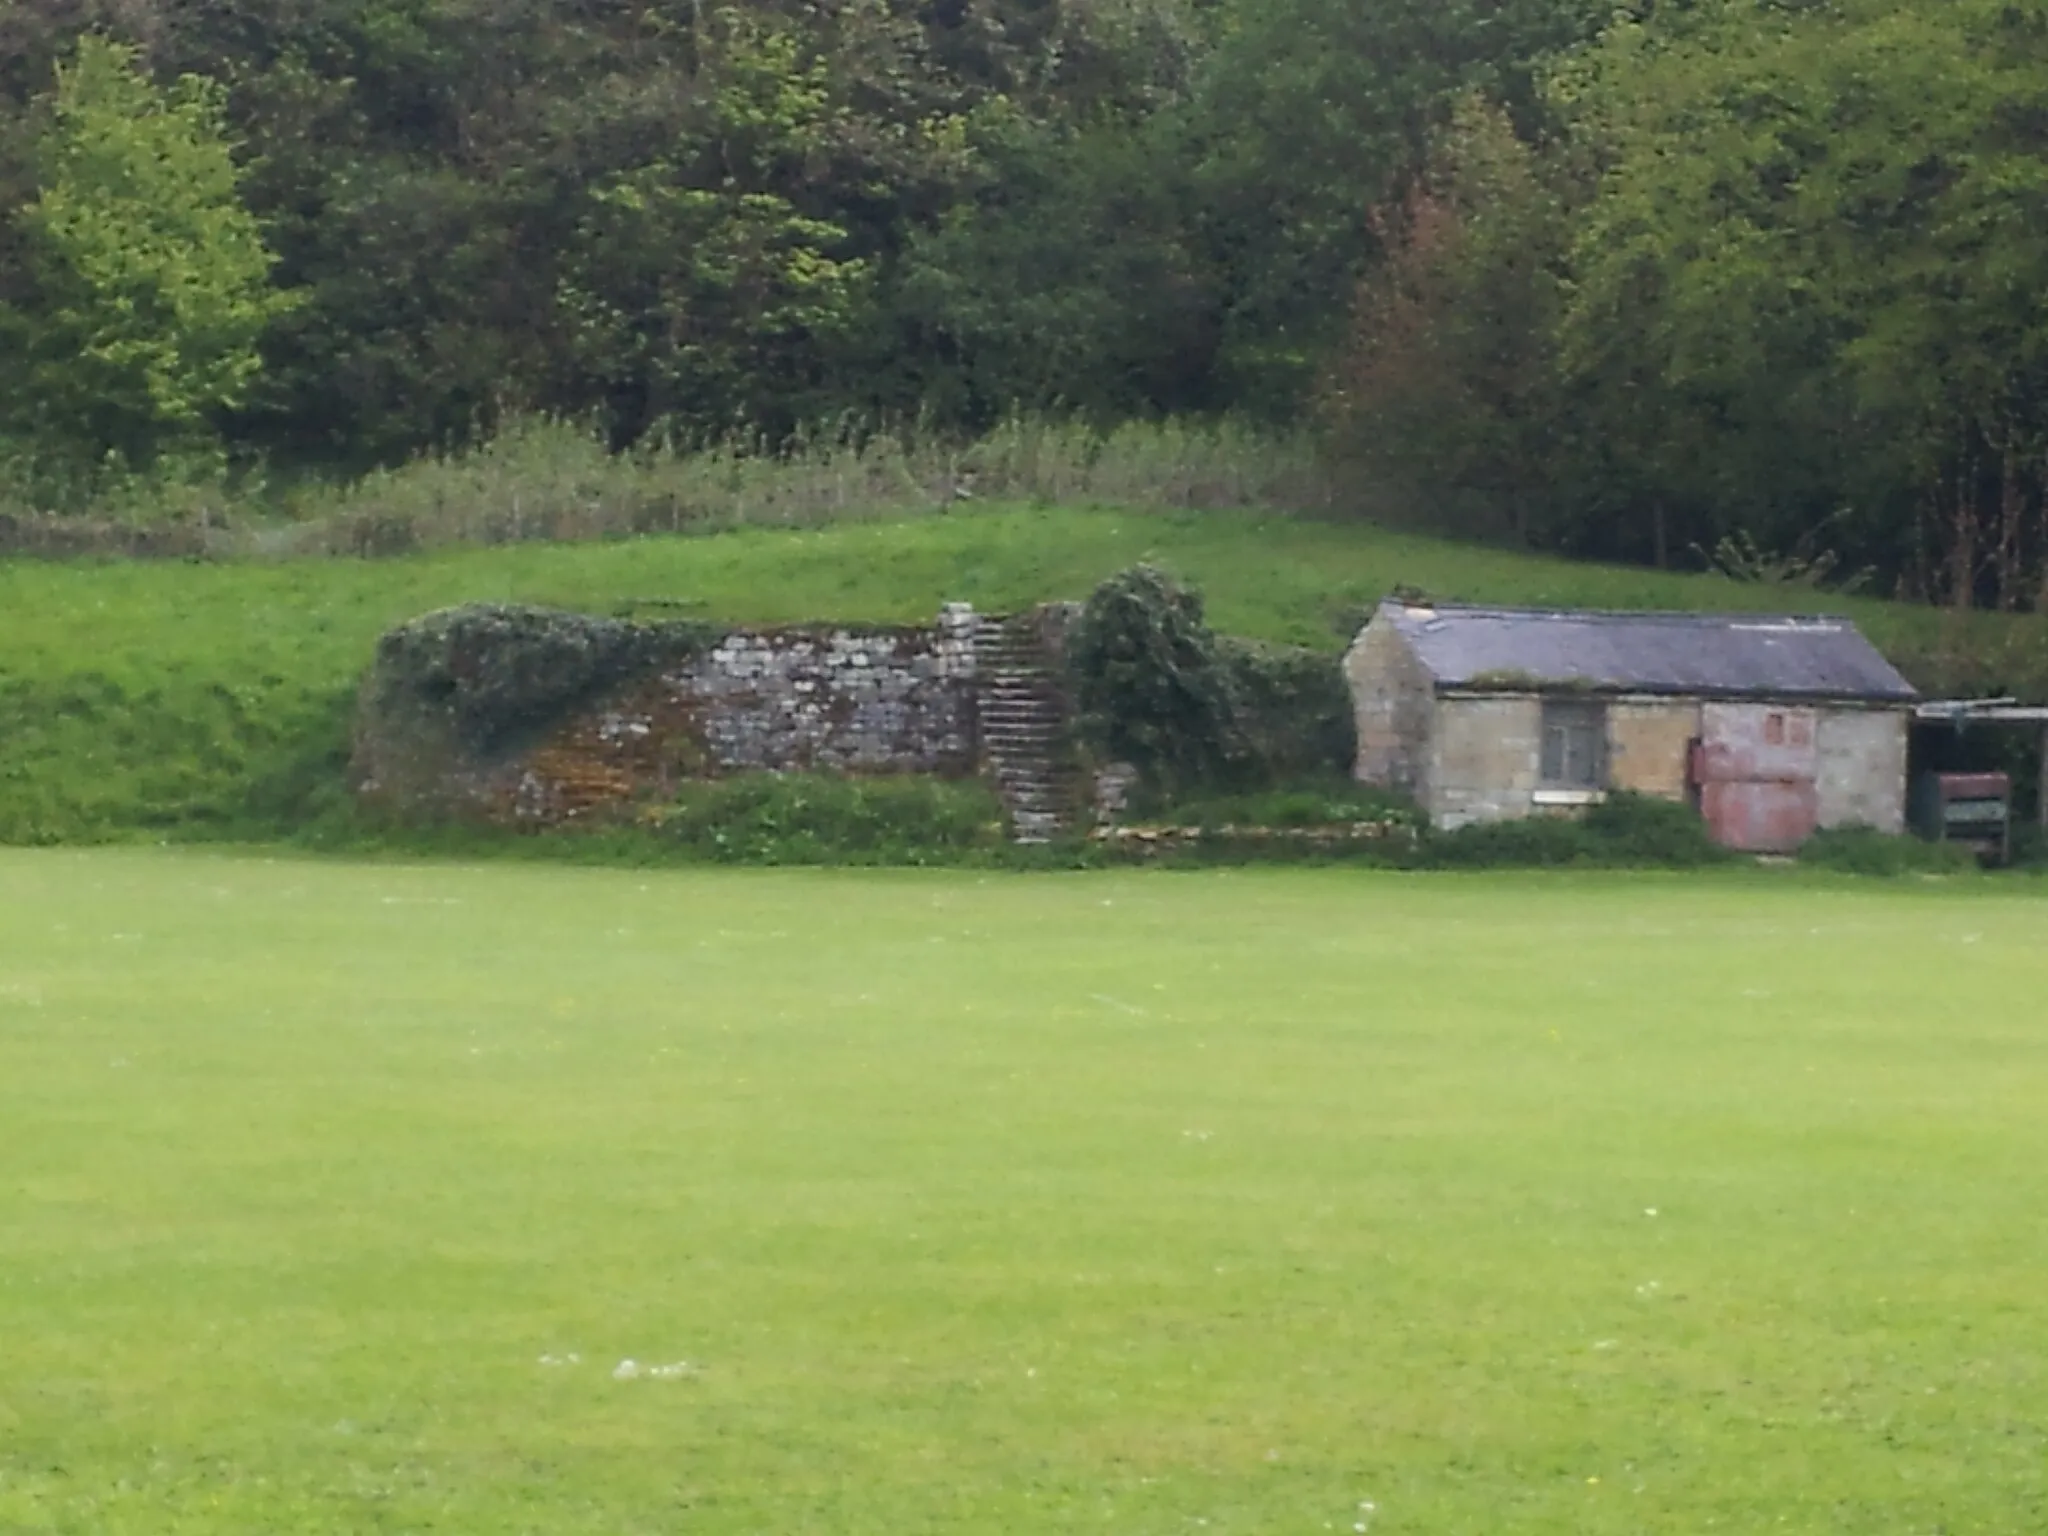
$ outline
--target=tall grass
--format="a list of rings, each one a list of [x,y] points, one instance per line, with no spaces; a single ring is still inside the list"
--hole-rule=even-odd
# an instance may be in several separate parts
[[[55,515],[0,485],[0,551],[265,558],[317,555],[388,556],[438,548],[532,542],[580,543],[658,533],[703,532],[742,527],[801,527],[947,511],[974,501],[1110,504],[1134,510],[1321,509],[1333,501],[1312,445],[1304,436],[1278,436],[1232,422],[1131,423],[1107,430],[1049,417],[1015,417],[967,443],[914,425],[878,431],[847,426],[813,430],[778,448],[739,438],[713,443],[659,443],[616,454],[587,426],[556,418],[530,417],[512,421],[488,442],[337,484],[310,482],[281,488],[251,477],[128,479],[96,500],[91,516]]]
[[[265,530],[249,542],[251,552],[379,555],[455,545],[589,541],[638,535],[758,527],[798,527],[947,510],[967,500],[1111,503],[1140,510],[1322,506],[1328,499],[1309,443],[1272,437],[1235,424],[1133,423],[1105,432],[1077,423],[1020,417],[965,445],[916,429],[815,431],[776,451],[743,441],[657,445],[615,455],[589,430],[561,420],[534,418],[515,422],[486,445],[300,496],[289,524]]]

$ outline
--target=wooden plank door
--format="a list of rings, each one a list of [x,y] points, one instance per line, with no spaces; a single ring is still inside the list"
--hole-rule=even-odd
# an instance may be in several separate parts
[[[1717,842],[1740,851],[1780,853],[1793,851],[1815,832],[1818,822],[1818,712],[1775,705],[1709,704],[1702,709],[1702,736],[1693,767],[1703,816]]]

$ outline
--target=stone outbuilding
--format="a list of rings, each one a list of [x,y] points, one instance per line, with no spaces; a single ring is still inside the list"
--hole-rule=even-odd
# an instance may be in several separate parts
[[[1895,834],[1905,830],[1908,733],[1916,692],[1848,620],[1832,617],[1605,612],[1500,608],[1388,600],[1360,633],[1344,659],[1357,725],[1356,779],[1410,793],[1439,827],[1571,811],[1619,789],[1689,803],[1700,810],[1718,841],[1750,851],[1789,851],[1820,828],[1862,824]]]

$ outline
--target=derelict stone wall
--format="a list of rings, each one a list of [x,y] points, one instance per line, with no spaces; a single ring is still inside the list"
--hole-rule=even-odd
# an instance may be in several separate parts
[[[731,633],[699,661],[662,677],[663,683],[700,722],[708,757],[719,771],[784,770],[966,774],[974,770],[973,614],[950,611],[933,630]]]
[[[966,605],[948,605],[932,626],[889,628],[815,627],[730,631],[670,655],[539,721],[501,751],[477,752],[453,730],[420,729],[459,715],[453,702],[407,696],[372,673],[358,725],[354,770],[359,793],[399,811],[542,825],[615,809],[634,800],[668,795],[685,779],[760,770],[965,776],[977,770],[974,639],[979,620]]]

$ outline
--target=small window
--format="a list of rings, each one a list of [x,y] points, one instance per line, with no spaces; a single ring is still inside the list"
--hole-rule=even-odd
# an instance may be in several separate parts
[[[1541,780],[1545,788],[1594,790],[1604,787],[1607,763],[1605,706],[1599,703],[1574,700],[1545,700],[1542,705]]]

